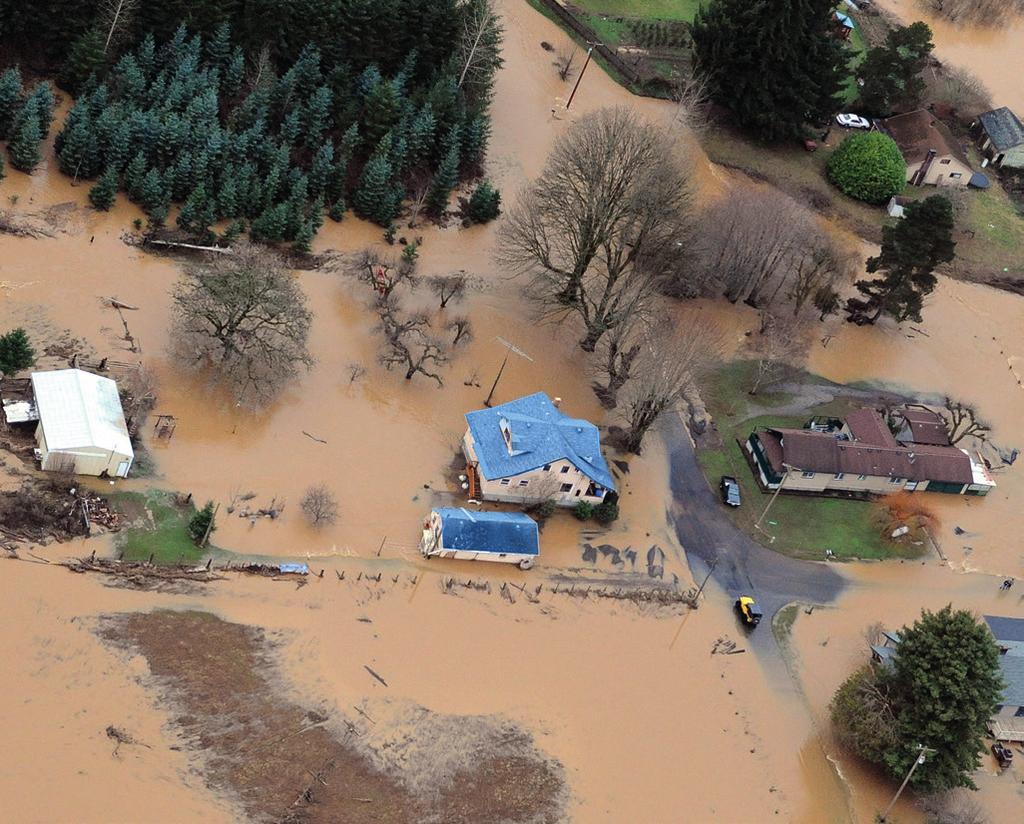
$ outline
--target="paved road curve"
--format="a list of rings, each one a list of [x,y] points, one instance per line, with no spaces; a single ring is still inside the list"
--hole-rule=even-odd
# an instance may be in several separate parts
[[[844,579],[826,564],[792,559],[765,548],[742,532],[732,523],[717,495],[706,481],[698,463],[692,443],[680,420],[675,415],[664,433],[670,452],[670,483],[675,503],[669,516],[699,583],[713,558],[719,560],[712,576],[732,600],[743,594],[753,594],[761,605],[767,622],[786,602],[801,601],[824,604],[833,600],[844,587]]]

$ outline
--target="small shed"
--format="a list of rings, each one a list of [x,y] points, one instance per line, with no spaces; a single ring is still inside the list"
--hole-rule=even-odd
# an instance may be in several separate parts
[[[537,522],[522,512],[472,512],[464,508],[442,508],[434,508],[424,526],[420,547],[423,557],[441,557],[468,560],[485,560],[494,562],[515,564],[524,569],[532,568],[539,554],[539,534]]]
[[[39,424],[36,430],[36,438],[41,468],[48,471],[68,471],[75,474],[118,477],[127,477],[134,455],[116,383],[109,379],[76,368],[33,373],[31,378]]]
[[[1006,106],[979,114],[974,126],[979,148],[985,157],[984,165],[990,164],[996,167],[1006,166],[1024,168],[1024,125],[1015,113]]]

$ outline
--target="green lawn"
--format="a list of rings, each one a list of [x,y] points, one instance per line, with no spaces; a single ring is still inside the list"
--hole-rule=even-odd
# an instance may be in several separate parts
[[[854,21],[855,25],[848,42],[853,54],[849,63],[850,73],[844,86],[844,98],[847,103],[853,103],[859,95],[859,88],[856,82],[856,70],[866,57],[867,44],[860,26]]]
[[[152,554],[155,563],[173,564],[180,561],[193,562],[210,553],[210,548],[203,550],[196,546],[187,533],[187,523],[196,510],[193,506],[178,507],[173,493],[159,490],[151,490],[146,492],[121,492],[111,496],[111,502],[116,510],[123,513],[134,525],[122,530],[116,537],[116,547],[123,552],[125,560],[148,560]]]
[[[677,20],[689,22],[693,20],[702,0],[574,0],[574,5],[592,14],[616,17],[628,17],[652,19]]]
[[[799,428],[813,415],[840,415],[853,407],[842,400],[811,408],[797,416],[764,415],[745,420],[752,400],[746,393],[751,371],[750,362],[737,361],[726,365],[715,375],[707,390],[705,400],[716,421],[722,442],[719,446],[698,448],[697,457],[710,483],[715,487],[721,475],[732,475],[739,480],[743,505],[737,509],[730,509],[729,514],[740,528],[760,543],[784,554],[799,558],[823,559],[828,548],[840,559],[876,559],[905,555],[907,550],[886,540],[874,522],[875,510],[872,504],[860,501],[778,495],[759,530],[754,525],[772,496],[761,492],[736,439],[745,439],[756,427],[772,425]],[[786,404],[793,398],[767,393],[752,399],[759,407]]]

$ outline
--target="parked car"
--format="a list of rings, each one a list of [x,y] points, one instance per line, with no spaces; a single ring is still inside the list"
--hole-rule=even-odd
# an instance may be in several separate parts
[[[735,603],[736,608],[742,619],[748,626],[753,627],[760,623],[763,613],[753,597],[747,596],[741,596]]]
[[[992,752],[999,766],[1004,769],[1012,765],[1013,761],[1013,753],[1010,748],[997,741],[991,745]]]
[[[841,113],[836,116],[836,120],[839,125],[847,128],[867,130],[871,129],[871,122],[867,119],[861,116],[851,113]]]
[[[734,477],[728,476],[722,476],[720,483],[720,490],[723,503],[730,506],[737,507],[741,505],[740,489],[738,481]]]

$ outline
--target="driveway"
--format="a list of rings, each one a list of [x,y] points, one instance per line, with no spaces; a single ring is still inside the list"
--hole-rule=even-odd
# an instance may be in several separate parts
[[[699,584],[712,560],[718,559],[713,576],[732,601],[742,594],[752,594],[761,605],[767,622],[784,604],[797,600],[824,604],[833,600],[844,587],[844,579],[826,564],[793,559],[763,547],[737,528],[729,518],[718,496],[708,484],[697,461],[693,445],[678,416],[674,416],[663,433],[670,452],[670,483],[674,501],[669,517]],[[755,634],[771,637],[771,632]],[[754,501],[744,505],[757,505]]]

